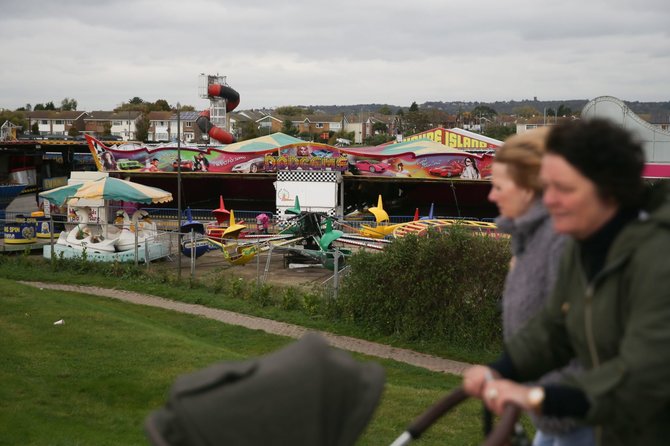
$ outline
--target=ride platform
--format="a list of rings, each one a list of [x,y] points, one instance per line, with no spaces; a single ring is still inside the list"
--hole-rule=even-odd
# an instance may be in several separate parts
[[[168,257],[170,254],[170,246],[169,242],[161,241],[154,241],[148,244],[142,244],[137,250],[137,261],[144,263]],[[86,252],[86,259],[91,261],[110,262],[133,262],[136,260],[135,253],[135,249],[119,252],[96,252],[92,251]],[[57,258],[73,259],[82,258],[83,254],[82,249],[76,249],[68,246],[57,244],[53,244],[53,252]],[[49,243],[43,246],[43,257],[51,260],[52,252],[52,247]]]

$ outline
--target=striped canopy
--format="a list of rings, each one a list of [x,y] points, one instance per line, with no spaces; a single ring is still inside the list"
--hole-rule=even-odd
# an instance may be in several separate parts
[[[365,150],[349,149],[343,149],[341,151],[359,156],[392,157],[407,154],[413,154],[414,156],[437,155],[457,155],[478,158],[482,156],[475,154],[466,152],[462,150],[453,148],[428,139],[417,139],[408,141],[369,148]]]
[[[154,203],[163,203],[172,201],[172,194],[161,189],[111,177],[105,177],[98,180],[64,186],[40,193],[39,195],[53,203],[60,205],[64,203],[69,199],[83,198],[113,200],[141,203],[145,204]]]
[[[276,150],[280,147],[291,144],[299,143],[304,141],[298,138],[293,137],[280,132],[227,145],[222,150],[226,152],[247,153],[271,152]]]

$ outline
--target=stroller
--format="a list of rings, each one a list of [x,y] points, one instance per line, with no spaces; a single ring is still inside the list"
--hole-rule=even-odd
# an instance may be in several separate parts
[[[324,338],[312,332],[283,349],[259,358],[238,362],[226,361],[178,378],[171,389],[167,405],[151,413],[145,420],[145,431],[152,446],[259,445],[349,446],[354,444],[371,419],[382,393],[385,379],[382,367],[375,363],[362,363],[354,360],[348,353],[330,348]],[[420,437],[423,432],[450,409],[468,397],[459,387],[419,416],[391,446],[402,446]],[[503,416],[497,427],[484,444],[489,446],[502,445],[513,430],[519,409],[511,408]]]
[[[354,360],[348,353],[330,348],[321,336],[311,333],[283,349],[260,358],[239,362],[221,362],[204,369],[178,378],[171,389],[167,405],[149,415],[145,422],[145,430],[152,446],[245,445],[329,445],[336,446],[353,445],[370,420],[382,393],[385,379],[383,368],[375,363],[361,363]]]

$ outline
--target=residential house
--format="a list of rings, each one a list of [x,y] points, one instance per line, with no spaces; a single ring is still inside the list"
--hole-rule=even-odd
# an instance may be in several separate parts
[[[147,141],[158,142],[168,142],[175,138],[177,133],[176,122],[176,115],[171,111],[153,111],[148,113],[147,118],[149,122]],[[173,115],[175,119],[173,127],[172,125],[171,127]]]
[[[196,111],[181,111],[179,114],[179,122],[178,122],[176,113],[171,113],[169,120],[168,131],[168,140],[174,140],[179,136],[182,142],[191,143],[198,143],[203,142],[202,133],[196,123],[196,121],[200,113]]]
[[[141,115],[140,111],[95,111],[91,112],[84,118],[85,126],[84,132],[100,136],[109,134],[127,141],[136,139],[136,123]]]
[[[330,132],[336,133],[342,131],[344,127],[343,122],[344,119],[342,115],[313,114],[313,115],[304,116],[300,121],[293,121],[298,129],[299,134],[307,134],[314,135],[319,138],[325,140],[329,139]]]
[[[385,115],[373,113],[367,113],[363,115],[359,114],[351,114],[346,116],[344,120],[344,132],[354,132],[354,144],[363,144],[367,138],[380,133],[380,131],[374,129],[376,124],[382,124],[386,126],[386,133],[390,135],[395,135],[400,132],[401,122],[400,118],[396,115]]]
[[[267,116],[268,116],[268,113],[254,110],[245,110],[238,112],[232,112],[228,114],[230,132],[238,139],[242,136],[244,126],[251,122],[255,125],[257,129],[259,125],[258,121]]]
[[[82,133],[85,129],[85,119],[88,114],[83,111],[65,111],[43,110],[26,112],[26,116],[28,120],[28,131],[32,131],[32,127],[36,122],[38,125],[38,133],[41,135],[50,135],[67,136],[70,129],[74,127]]]
[[[516,134],[526,131],[545,126],[551,126],[557,123],[570,118],[561,117],[557,118],[553,116],[548,117],[542,116],[536,116],[529,118],[519,118],[516,123]]]
[[[256,124],[259,131],[260,135],[266,135],[282,131],[283,125],[284,120],[279,117],[273,116],[268,114],[259,118],[255,120],[255,124]]]

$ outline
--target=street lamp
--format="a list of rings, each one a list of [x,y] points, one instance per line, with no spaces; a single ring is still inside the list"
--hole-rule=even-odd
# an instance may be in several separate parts
[[[182,216],[181,203],[181,164],[182,166],[181,157],[180,113],[180,105],[179,101],[176,105],[177,119],[177,175],[178,183],[177,187],[178,225],[178,240],[179,248],[181,245],[181,220]],[[178,274],[178,280],[181,280],[181,253],[177,254]]]

